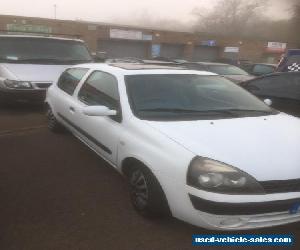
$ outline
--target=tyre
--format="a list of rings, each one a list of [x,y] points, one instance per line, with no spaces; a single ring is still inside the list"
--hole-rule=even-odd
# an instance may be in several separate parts
[[[49,130],[53,131],[51,132],[60,133],[64,131],[64,130],[63,126],[58,122],[53,113],[50,107],[48,106],[46,110],[46,114],[48,122],[48,126]]]
[[[169,207],[164,193],[158,181],[151,171],[147,168],[143,166],[135,167],[134,166],[128,174],[128,179],[130,190],[130,196],[132,204],[136,211],[143,216],[148,217],[160,217],[165,216],[170,214]]]

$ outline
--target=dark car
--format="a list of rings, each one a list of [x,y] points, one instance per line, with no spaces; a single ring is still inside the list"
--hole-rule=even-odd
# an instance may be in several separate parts
[[[283,73],[276,73],[257,78],[240,84],[243,87],[249,91],[253,94],[262,99],[270,99],[272,102],[272,107],[281,111],[300,117],[300,72],[287,72]]]
[[[254,76],[248,74],[247,72],[240,68],[236,66],[222,63],[202,62],[190,62],[186,63],[180,64],[190,69],[196,70],[207,71],[215,73],[225,77],[230,80],[236,83],[238,83],[252,79]]]
[[[260,76],[269,74],[274,73],[277,67],[277,65],[276,64],[258,63],[243,63],[239,66],[250,74],[256,76]]]
[[[277,69],[275,70],[278,72],[300,72],[300,49],[290,49],[285,53],[280,62]]]
[[[222,63],[227,64],[234,65],[239,67],[241,64],[248,63],[252,63],[252,61],[245,59],[238,59],[224,58],[220,58],[215,61],[214,62],[218,63]]]

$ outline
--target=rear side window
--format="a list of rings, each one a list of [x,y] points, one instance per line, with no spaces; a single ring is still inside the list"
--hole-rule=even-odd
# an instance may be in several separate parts
[[[118,109],[119,105],[119,99],[118,86],[117,79],[113,76],[104,72],[96,71],[91,74],[83,85],[79,92],[78,97],[81,101],[88,105],[92,106],[97,105],[102,105],[108,107],[112,109]]]
[[[264,65],[258,64],[254,66],[253,69],[253,73],[256,75],[261,75],[273,73],[275,69],[274,67],[268,65]]]
[[[65,92],[69,94],[69,95],[73,95],[74,92],[77,86],[85,74],[87,73],[88,69],[80,68],[71,68],[73,69],[69,69],[64,72],[63,72],[58,81],[58,82],[57,86]]]

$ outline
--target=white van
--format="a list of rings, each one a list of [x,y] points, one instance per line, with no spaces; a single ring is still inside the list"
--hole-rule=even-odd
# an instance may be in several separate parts
[[[88,62],[92,62],[92,58],[86,45],[82,40],[66,38],[25,35],[0,35],[0,103],[12,103],[23,102],[42,103],[45,98],[45,94],[46,90],[52,83],[56,81],[62,72],[71,65]]]

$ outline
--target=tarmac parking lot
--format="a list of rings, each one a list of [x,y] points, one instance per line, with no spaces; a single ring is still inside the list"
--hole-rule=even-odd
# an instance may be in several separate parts
[[[0,196],[1,200],[0,213],[0,250],[44,250],[49,249],[62,250],[67,249],[102,250],[117,249],[127,250],[142,249],[174,249],[178,250],[195,249],[191,243],[193,234],[200,234],[219,233],[209,231],[189,225],[172,218],[168,218],[161,220],[147,220],[139,216],[132,208],[129,200],[126,180],[115,171],[109,165],[70,134],[53,134],[47,130],[45,117],[41,108],[29,106],[25,107],[10,107],[0,108]],[[294,249],[300,249],[300,223],[248,232],[230,232],[234,233],[281,234],[294,234],[296,242]],[[204,249],[221,249],[216,247]]]

